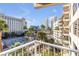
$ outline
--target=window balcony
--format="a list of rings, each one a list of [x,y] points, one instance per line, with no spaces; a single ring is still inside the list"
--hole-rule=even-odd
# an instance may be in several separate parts
[[[0,56],[67,56],[71,55],[70,52],[77,53],[79,53],[79,51],[77,50],[72,49],[67,47],[65,47],[61,45],[52,44],[41,41],[35,40],[34,41],[27,43],[23,45],[21,45],[17,47],[11,49],[0,53]]]

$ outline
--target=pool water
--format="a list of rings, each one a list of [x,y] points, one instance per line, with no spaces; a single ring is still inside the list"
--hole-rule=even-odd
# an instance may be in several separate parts
[[[19,42],[23,44],[29,42],[28,39],[27,39],[24,37],[18,37],[14,38],[4,39],[2,41],[3,46],[7,46],[6,45],[10,47],[11,46],[15,44],[17,42]],[[4,48],[4,50],[8,49],[9,48]]]

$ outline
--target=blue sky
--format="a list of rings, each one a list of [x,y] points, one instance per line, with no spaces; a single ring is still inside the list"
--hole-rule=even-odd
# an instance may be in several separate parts
[[[62,3],[61,5],[46,7],[47,8],[36,9],[34,8],[33,3],[24,3],[26,4],[20,3],[15,3],[17,4],[13,3],[7,3],[3,4],[4,3],[0,4],[0,13],[3,13],[10,16],[18,17],[22,17],[26,18],[27,22],[28,27],[29,26],[32,25],[36,25],[37,26],[42,24],[46,18],[48,18],[54,16],[58,17],[58,18],[62,16],[63,11],[63,7]]]

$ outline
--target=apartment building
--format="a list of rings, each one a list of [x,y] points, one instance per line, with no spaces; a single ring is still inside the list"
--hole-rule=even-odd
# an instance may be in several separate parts
[[[62,17],[59,19],[60,21],[59,21],[59,30],[61,31],[61,34],[63,34],[63,31],[62,31],[63,30],[63,20]],[[63,36],[63,35],[62,36]]]
[[[55,39],[55,43],[62,44],[61,37],[61,35],[60,30],[53,30],[53,38]]]
[[[62,18],[63,20],[63,34],[64,38],[68,40],[69,36],[69,23],[70,11],[70,4],[64,4],[64,9]]]
[[[28,25],[27,24],[26,20],[23,18],[18,18],[10,16],[5,15],[5,14],[0,13],[0,18],[6,21],[7,26],[8,24],[9,32],[13,32],[25,30],[24,29],[23,30],[24,26]]]
[[[59,25],[60,21],[60,20],[53,19],[56,21],[53,21],[53,37],[55,40],[55,42],[61,44],[63,42],[61,41],[62,35],[60,28],[59,30],[60,23]]]
[[[57,21],[57,17],[56,16],[52,16],[51,18],[50,16],[51,24],[51,28],[53,31],[54,27],[53,27],[56,23],[55,22]]]
[[[70,15],[70,4],[64,4],[63,7],[63,13],[62,17],[60,17],[59,25],[59,29],[61,34],[61,39],[63,46],[69,47],[70,42],[69,33],[69,27]]]

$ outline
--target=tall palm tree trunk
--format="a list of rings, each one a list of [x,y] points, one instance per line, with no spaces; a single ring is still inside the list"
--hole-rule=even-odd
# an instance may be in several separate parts
[[[2,40],[2,31],[0,31],[0,52],[3,51]]]

